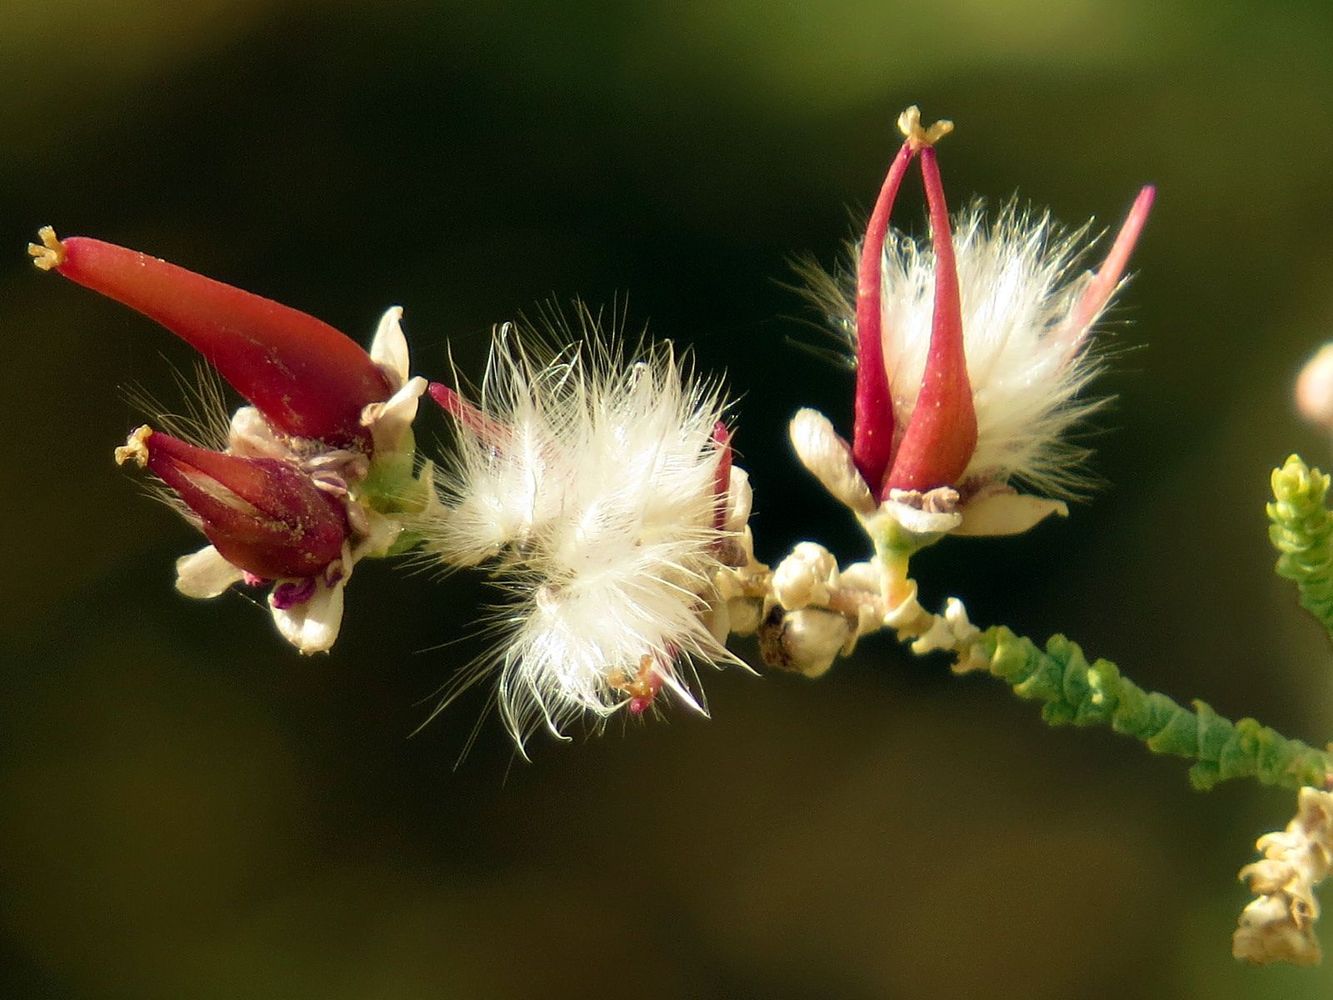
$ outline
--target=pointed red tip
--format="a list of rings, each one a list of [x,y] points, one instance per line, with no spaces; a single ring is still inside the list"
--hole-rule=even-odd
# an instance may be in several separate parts
[[[285,462],[269,459],[248,459],[199,448],[166,434],[137,432],[137,443],[145,450],[148,469],[173,490],[199,519],[203,531],[225,559],[240,569],[266,579],[314,576],[340,556],[348,531],[345,513],[337,500],[315,486],[307,476]]]
[[[364,406],[389,398],[389,382],[363,349],[344,334],[310,315],[138,252],[90,238],[72,237],[59,242],[59,253],[51,268],[64,276],[148,316],[193,346],[238,392],[256,406],[275,427],[288,434],[343,445],[370,440],[359,419]]]
[[[910,142],[904,142],[887,173],[868,223],[859,256],[856,307],[856,384],[852,452],[855,465],[872,490],[879,484],[891,460],[894,434],[893,402],[883,346],[882,313],[882,286],[883,250],[897,193],[915,152]]]
[[[1143,231],[1156,197],[1156,187],[1146,184],[1139,192],[1103,263],[1085,289],[1060,336],[1068,341],[1068,353],[1073,354],[1088,332],[1093,323],[1111,299],[1123,276],[1133,251]]]
[[[931,337],[921,386],[913,412],[888,474],[883,480],[879,498],[883,499],[890,489],[923,490],[955,484],[962,475],[975,449],[977,437],[976,415],[966,363],[959,282],[947,206],[934,148],[926,145],[921,151],[921,165],[928,204],[935,261],[935,295]]]
[[[711,439],[719,445],[718,462],[714,477],[714,495],[715,499],[714,528],[720,531],[725,527],[733,457],[733,450],[730,443],[732,434],[722,421],[716,421]]]
[[[465,428],[484,442],[497,446],[504,438],[503,427],[465,399],[454,389],[441,383],[429,383],[427,393],[431,399]]]

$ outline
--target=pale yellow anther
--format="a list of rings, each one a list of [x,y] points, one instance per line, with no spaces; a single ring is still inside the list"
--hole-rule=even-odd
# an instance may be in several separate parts
[[[65,248],[56,235],[52,226],[45,226],[39,229],[38,235],[42,244],[28,243],[28,252],[33,259],[34,265],[41,270],[48,271],[61,265],[65,259]]]
[[[131,433],[127,439],[126,444],[115,449],[114,456],[117,465],[122,465],[129,461],[133,461],[141,468],[146,467],[149,455],[146,440],[154,433],[148,425],[142,425]]]
[[[954,129],[953,123],[948,120],[939,120],[928,127],[922,128],[919,108],[914,105],[903,111],[898,120],[898,128],[915,152],[925,147],[932,146]]]

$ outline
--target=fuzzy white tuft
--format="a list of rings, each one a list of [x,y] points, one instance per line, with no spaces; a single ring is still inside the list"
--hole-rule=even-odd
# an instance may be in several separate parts
[[[508,325],[497,333],[476,409],[455,419],[458,444],[436,477],[444,503],[422,528],[430,551],[449,566],[491,562],[496,582],[511,597],[496,616],[505,641],[475,667],[475,677],[498,668],[497,704],[503,721],[519,744],[542,725],[558,736],[579,717],[603,719],[631,703],[633,683],[669,688],[690,706],[701,707],[692,689],[690,662],[734,660],[706,625],[721,548],[731,533],[717,526],[717,475],[723,447],[713,436],[724,409],[717,387],[694,381],[667,345],[657,345],[626,365],[615,347],[594,346],[554,352],[526,350]]]
[[[1100,369],[1100,360],[1088,351],[1088,331],[1101,316],[1096,313],[1080,324],[1076,309],[1093,273],[1076,269],[1093,242],[1088,224],[1070,232],[1052,221],[1048,214],[1035,215],[1010,203],[990,222],[978,201],[953,219],[966,358],[978,425],[977,447],[960,482],[978,484],[1015,480],[1046,496],[1079,496],[1087,486],[1082,468],[1089,451],[1066,439],[1070,429],[1105,401],[1079,395]],[[885,242],[882,297],[884,353],[894,400],[895,435],[901,439],[914,409],[922,381],[932,327],[935,256],[929,245],[893,230]],[[802,266],[801,270],[812,279],[811,299],[830,313],[839,329],[854,337],[855,287]]]

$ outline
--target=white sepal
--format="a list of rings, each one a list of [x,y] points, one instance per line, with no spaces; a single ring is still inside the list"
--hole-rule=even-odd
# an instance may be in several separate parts
[[[416,417],[420,398],[426,391],[428,384],[425,378],[418,376],[407,380],[387,401],[368,404],[362,411],[361,423],[371,430],[375,453],[380,456],[400,451]]]
[[[874,512],[876,505],[870,489],[855,465],[848,445],[837,433],[830,421],[822,414],[810,408],[802,408],[789,424],[789,435],[798,458],[833,497],[858,514],[867,515]]]
[[[391,388],[396,391],[406,383],[410,375],[410,362],[407,342],[401,328],[402,307],[394,306],[385,311],[380,320],[369,350],[370,359],[391,379]]]
[[[868,530],[879,531],[873,525],[882,519],[896,522],[904,531],[917,536],[938,536],[954,531],[962,522],[962,514],[956,511],[942,510],[926,510],[912,504],[890,498],[884,501],[872,515],[862,519]]]
[[[206,599],[217,597],[244,578],[243,572],[225,559],[214,546],[210,545],[194,553],[178,558],[176,562],[176,589],[182,594],[191,598]]]
[[[270,609],[276,626],[284,638],[305,655],[329,651],[338,637],[342,618],[344,601],[343,592],[349,573],[330,585],[317,578],[314,591],[308,600],[284,609],[274,606],[272,593],[269,598]]]
[[[293,457],[287,437],[277,434],[258,409],[252,406],[242,406],[230,417],[227,452],[238,457],[289,460]]]
[[[962,522],[952,533],[962,536],[1001,536],[1023,533],[1052,514],[1064,517],[1068,515],[1068,506],[1062,501],[1020,494],[1006,489],[991,491],[968,502],[961,508]]]

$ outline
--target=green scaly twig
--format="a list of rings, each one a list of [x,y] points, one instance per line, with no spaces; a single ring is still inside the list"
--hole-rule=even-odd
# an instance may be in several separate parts
[[[1042,701],[1042,718],[1050,725],[1108,724],[1116,731],[1144,742],[1150,751],[1195,760],[1188,776],[1195,789],[1208,790],[1222,780],[1252,776],[1264,784],[1293,789],[1309,785],[1322,788],[1333,771],[1333,757],[1300,741],[1289,739],[1249,717],[1233,722],[1217,714],[1204,701],[1192,701],[1192,711],[1159,692],[1146,692],[1122,675],[1116,665],[1102,658],[1089,665],[1078,645],[1058,634],[1049,640],[1044,651],[1029,640],[1002,626],[985,630],[970,649],[969,666],[980,666],[1009,684],[1020,698]]]
[[[1301,605],[1317,618],[1333,638],[1333,514],[1326,508],[1325,501],[1331,478],[1316,468],[1312,469],[1297,455],[1292,454],[1281,468],[1272,473],[1273,500],[1266,508],[1271,524],[1269,530],[1270,540],[1280,554],[1276,566],[1278,575],[1296,582]]]

